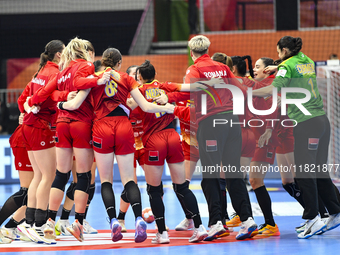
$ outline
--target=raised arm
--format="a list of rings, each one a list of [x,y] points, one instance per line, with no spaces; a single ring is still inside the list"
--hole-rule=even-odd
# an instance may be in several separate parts
[[[38,104],[45,101],[52,93],[53,91],[57,90],[57,76],[51,80],[43,87],[42,87],[36,91],[28,101],[28,105],[31,107],[34,105]]]

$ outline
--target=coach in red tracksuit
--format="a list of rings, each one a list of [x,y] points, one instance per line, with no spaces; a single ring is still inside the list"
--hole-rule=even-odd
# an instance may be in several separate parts
[[[195,116],[191,116],[191,119],[195,118],[198,124],[197,137],[199,148],[199,152],[202,165],[202,173],[203,179],[201,185],[208,204],[211,227],[209,231],[209,235],[205,240],[212,240],[225,231],[222,222],[224,212],[221,211],[220,198],[219,172],[212,172],[208,170],[209,166],[218,166],[222,163],[224,167],[230,167],[237,170],[233,173],[227,171],[227,186],[234,209],[240,216],[242,223],[242,227],[235,239],[242,240],[251,237],[252,233],[258,228],[253,219],[249,197],[243,178],[243,174],[240,170],[240,160],[242,144],[241,129],[240,125],[230,125],[230,122],[239,122],[238,116],[233,114],[233,95],[229,89],[213,89],[209,88],[207,93],[202,91],[192,94],[195,107]],[[200,79],[205,80],[217,77],[221,77],[230,84],[234,85],[245,94],[245,91],[236,79],[228,67],[218,62],[213,61],[207,53],[210,42],[207,37],[200,35],[192,38],[189,42],[190,51],[194,64],[187,69],[185,83],[192,83]],[[206,113],[204,116],[201,111],[201,98],[202,94],[206,94],[207,101],[206,106]],[[228,120],[228,124],[213,126],[214,119],[219,119]]]

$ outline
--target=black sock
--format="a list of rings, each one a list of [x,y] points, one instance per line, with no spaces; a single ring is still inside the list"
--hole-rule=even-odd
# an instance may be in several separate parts
[[[120,209],[119,214],[117,219],[122,220],[126,219],[125,218],[126,212],[122,212]]]
[[[85,210],[84,219],[86,219],[87,214],[89,206],[87,205]]]
[[[54,211],[49,209],[48,212],[48,218],[51,218],[54,222],[56,220],[57,212],[58,211]]]
[[[36,208],[35,215],[35,225],[36,227],[40,227],[46,223],[47,210],[37,209]]]
[[[220,182],[221,196],[221,209],[223,218],[222,221],[222,222],[224,226],[226,219],[226,215],[229,218],[227,211],[227,204],[226,187],[226,180],[221,178],[220,177]],[[225,211],[225,215],[224,213]]]
[[[190,216],[192,216],[186,207],[185,202],[178,196],[180,195],[176,193],[176,195],[184,212],[185,213],[185,217],[188,219],[192,219],[192,217]],[[187,186],[188,187],[189,187],[190,181],[186,180],[185,183]]]
[[[283,188],[287,191],[287,193],[300,203],[300,204],[304,209],[304,202],[302,196],[302,194],[300,190],[298,185],[297,184],[293,182],[294,183],[290,183],[283,185],[285,184],[282,184]]]
[[[83,222],[85,214],[83,213],[79,213],[75,212],[75,219],[78,220],[81,225],[83,225]]]
[[[109,182],[105,182],[101,184],[101,193],[104,204],[108,215],[111,221],[112,218],[116,218],[115,204],[115,200],[114,193],[112,188],[112,184]]]
[[[62,213],[60,219],[63,220],[68,220],[69,218],[69,217],[71,210],[66,210],[63,206]]]
[[[126,191],[127,199],[129,200],[130,204],[135,216],[135,218],[140,217],[142,216],[142,212],[141,199],[140,191],[137,185],[134,181],[129,181],[129,182],[125,184],[124,188]]]
[[[158,230],[159,233],[163,233],[163,231],[166,231],[165,221],[164,218],[164,214],[165,210],[164,205],[162,198],[162,193],[160,192],[161,188],[160,189],[161,185],[157,186],[152,186],[148,184],[147,185],[147,190],[148,192],[151,209],[154,215],[156,223]]]
[[[25,215],[26,221],[27,224],[32,225],[34,223],[35,219],[35,213],[36,209],[35,208],[31,208],[27,207]]]
[[[195,196],[189,188],[186,182],[182,183],[184,184],[174,184],[173,182],[173,187],[179,201],[184,204],[191,216],[194,222],[195,228],[197,228],[202,224],[201,219],[199,212],[197,201]]]
[[[19,222],[15,221],[12,217],[7,223],[5,226],[7,228],[16,228],[17,226],[18,224],[19,226]]]
[[[256,195],[257,200],[264,216],[265,220],[265,224],[268,224],[272,226],[275,226],[275,222],[273,217],[271,205],[271,200],[268,191],[267,191],[265,186],[261,186],[260,188],[254,189],[254,191]]]

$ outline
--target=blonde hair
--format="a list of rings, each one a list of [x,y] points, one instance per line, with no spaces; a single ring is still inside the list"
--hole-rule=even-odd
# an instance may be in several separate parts
[[[89,41],[81,39],[80,39],[76,37],[70,41],[63,51],[59,64],[60,70],[62,70],[68,66],[70,62],[76,59],[83,59],[87,61],[90,61],[91,59],[90,55],[88,51],[93,51],[94,53],[94,49],[92,45]]]
[[[233,62],[231,58],[231,57],[228,56],[224,53],[216,52],[218,53],[216,53],[212,56],[212,60],[219,62],[220,62],[226,65],[232,70],[233,66]]]
[[[188,45],[191,51],[192,51],[195,53],[201,54],[202,55],[206,53],[210,45],[210,43],[209,39],[205,36],[201,35],[198,35],[194,37],[189,41]]]

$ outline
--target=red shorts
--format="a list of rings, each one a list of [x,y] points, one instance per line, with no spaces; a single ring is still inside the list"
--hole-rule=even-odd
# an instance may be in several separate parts
[[[199,150],[194,146],[189,145],[188,143],[183,140],[182,143],[182,148],[184,155],[184,159],[188,161],[192,161],[197,163],[200,157],[199,156]]]
[[[134,158],[134,168],[138,167],[137,166],[136,162],[138,161],[138,164],[141,166],[145,165],[144,164],[144,159],[145,149],[143,148],[139,150],[137,150],[135,151]]]
[[[134,135],[132,128],[132,126],[129,120],[126,116],[115,116],[113,117],[106,117],[102,119],[95,122],[93,126],[93,148],[96,152],[104,154],[111,153],[113,152],[117,155],[124,155],[136,152],[134,146],[135,142]]]
[[[242,144],[241,157],[254,157],[254,153],[256,148],[256,141],[255,136],[253,132],[250,128],[241,128],[242,132]]]
[[[277,148],[276,146],[276,153],[279,154],[284,154],[292,152],[294,152],[294,137],[292,134],[291,136],[285,137],[278,137],[279,139],[280,144]]]
[[[184,161],[184,157],[180,139],[179,135],[174,129],[170,128],[155,133],[150,136],[147,142],[144,146],[145,148],[144,161],[146,165],[164,165],[164,161],[166,158],[167,163],[178,163]]]
[[[254,156],[252,159],[252,163],[253,161],[260,162],[266,162],[270,164],[272,164],[274,163],[275,155],[275,148],[274,148],[270,146],[265,146],[261,148],[257,147],[256,147],[255,151]]]
[[[57,122],[56,132],[55,136],[56,146],[62,148],[84,148],[88,149],[92,148],[91,131],[91,124],[85,122],[77,121],[70,122]]]
[[[53,138],[53,134],[49,127],[46,124],[46,128],[42,129],[43,128],[37,128],[33,126],[23,124],[22,127],[22,135],[27,151],[43,150],[46,149],[51,148],[55,146],[55,143]]]
[[[29,159],[27,151],[25,147],[13,147],[12,149],[15,161],[14,159],[14,161],[16,170],[25,171],[33,171],[33,169]]]

